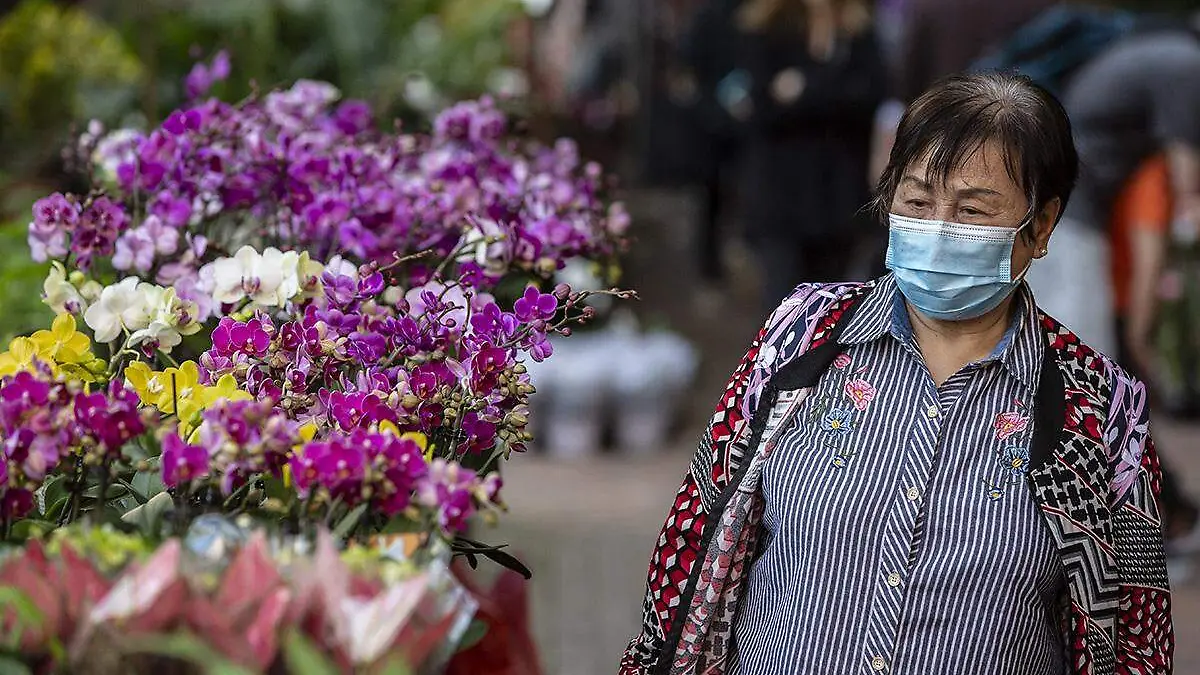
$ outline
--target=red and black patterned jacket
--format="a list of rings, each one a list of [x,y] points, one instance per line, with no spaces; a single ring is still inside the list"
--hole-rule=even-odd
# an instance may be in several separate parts
[[[1158,504],[1160,469],[1149,430],[1145,387],[1046,315],[1039,313],[1047,344],[1037,397],[1028,486],[1055,539],[1067,582],[1062,605],[1063,638],[1072,675],[1158,675],[1171,673],[1173,648],[1171,611]],[[836,335],[840,319],[874,284],[803,285],[774,312],[729,381],[671,510],[651,560],[641,633],[631,641],[620,663],[620,675],[693,674],[718,675],[727,671],[727,648],[752,553],[757,547],[763,504],[758,478],[773,441],[763,439],[763,427],[780,389],[799,389],[803,396],[839,352]]]

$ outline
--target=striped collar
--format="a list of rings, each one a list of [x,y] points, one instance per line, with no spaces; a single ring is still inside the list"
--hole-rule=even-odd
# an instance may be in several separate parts
[[[978,363],[999,362],[1032,393],[1037,390],[1045,348],[1040,333],[1036,304],[1026,283],[1022,283],[1016,291],[1016,310],[1013,321],[991,355]],[[898,288],[893,275],[890,274],[875,281],[873,291],[862,301],[837,341],[844,345],[864,344],[890,335],[901,343],[915,347],[911,326],[903,297]]]

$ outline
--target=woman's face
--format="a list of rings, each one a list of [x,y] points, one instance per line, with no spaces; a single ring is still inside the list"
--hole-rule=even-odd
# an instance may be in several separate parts
[[[944,185],[937,185],[927,172],[928,156],[908,166],[893,198],[890,212],[907,217],[986,226],[1013,228],[1021,226],[1030,206],[1024,192],[1008,173],[1001,146],[989,141],[967,158],[958,169],[952,172]],[[1041,257],[1046,248],[1060,209],[1060,202],[1055,198],[1035,216],[1034,222],[1027,232],[1016,239],[1011,265],[1014,275],[1025,269],[1034,257]]]

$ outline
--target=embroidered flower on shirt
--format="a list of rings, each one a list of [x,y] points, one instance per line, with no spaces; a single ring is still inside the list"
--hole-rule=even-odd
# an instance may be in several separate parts
[[[862,379],[856,379],[847,382],[844,386],[844,392],[851,400],[858,411],[864,411],[869,403],[873,400],[877,392],[874,386]]]
[[[1015,445],[1004,448],[1001,452],[1000,461],[1010,472],[1013,479],[1018,479],[1028,471],[1029,457],[1029,449],[1027,446]]]
[[[984,480],[985,490],[985,495],[993,502],[998,501],[1004,497],[1005,493],[1003,486]]]
[[[852,358],[846,353],[841,353],[834,359],[833,364],[834,367],[839,370],[843,370],[852,364]]]
[[[825,415],[821,423],[821,429],[827,432],[842,434],[846,434],[854,430],[853,411],[845,408],[832,408]]]
[[[835,453],[831,460],[833,466],[840,469],[845,468],[854,454],[851,452],[842,450]]]
[[[1023,431],[1028,427],[1029,421],[1029,417],[1017,411],[999,413],[993,422],[997,440],[1003,441]]]

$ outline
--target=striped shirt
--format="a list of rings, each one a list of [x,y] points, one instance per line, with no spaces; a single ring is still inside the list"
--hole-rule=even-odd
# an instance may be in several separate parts
[[[734,675],[854,674],[1059,675],[1065,672],[1059,602],[1065,582],[1054,541],[1023,480],[1033,431],[1032,408],[1045,346],[1039,336],[1034,303],[1024,284],[1019,291],[1015,319],[991,357],[969,365],[937,387],[918,352],[902,297],[888,276],[853,314],[839,342],[847,347],[789,419],[772,418],[772,423],[788,425],[763,473],[764,542],[750,571],[745,598],[734,628]]]

